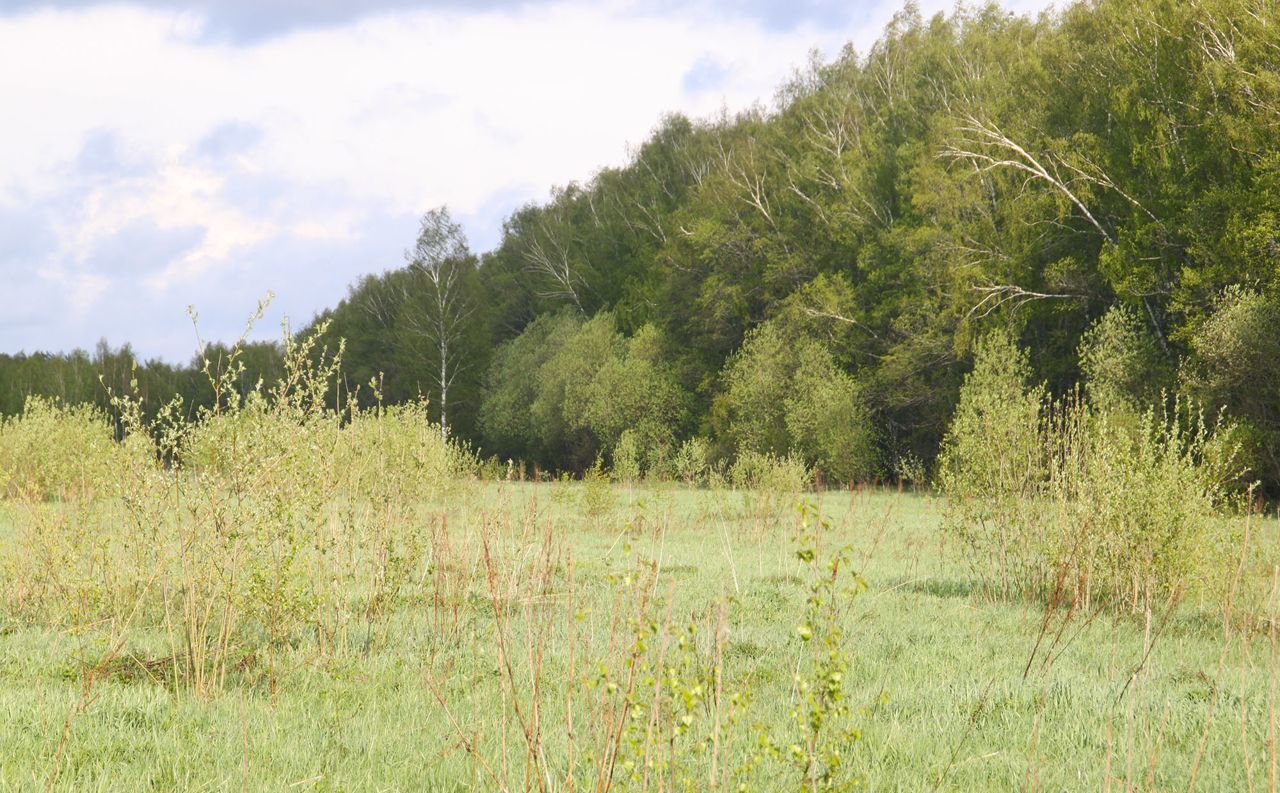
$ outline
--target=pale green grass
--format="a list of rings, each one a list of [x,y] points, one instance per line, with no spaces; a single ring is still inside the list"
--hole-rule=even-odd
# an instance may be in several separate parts
[[[971,576],[941,538],[941,506],[928,496],[881,492],[823,495],[820,506],[832,525],[827,546],[849,543],[870,587],[848,610],[849,683],[863,739],[843,749],[863,788],[871,790],[1102,790],[1105,767],[1137,788],[1185,789],[1210,710],[1214,711],[1196,781],[1199,790],[1266,790],[1270,646],[1266,635],[1255,635],[1247,651],[1234,641],[1214,695],[1223,632],[1219,619],[1187,609],[1160,625],[1145,671],[1126,689],[1126,682],[1145,654],[1142,618],[1110,615],[1071,623],[1053,664],[1023,676],[1043,615],[1034,604],[992,602],[973,592]],[[481,588],[465,600],[459,636],[445,646],[434,639],[424,605],[407,606],[397,615],[386,645],[334,663],[316,663],[305,643],[288,655],[273,694],[261,675],[205,702],[174,691],[127,658],[93,692],[94,700],[71,720],[56,787],[65,790],[471,790],[491,787],[466,755],[425,681],[434,674],[463,729],[495,737],[503,707],[491,638],[491,612]],[[459,543],[482,516],[510,516],[511,524],[547,526],[572,552],[579,597],[589,611],[578,630],[603,632],[612,572],[627,570],[637,556],[660,564],[659,592],[671,592],[678,620],[703,611],[721,596],[731,599],[725,669],[726,690],[751,689],[752,705],[735,729],[777,728],[787,722],[804,585],[790,546],[791,516],[770,527],[741,517],[742,494],[676,490],[617,490],[614,510],[591,518],[583,514],[581,485],[491,485],[471,491],[451,507],[449,527]],[[44,789],[68,718],[80,697],[80,674],[104,651],[101,637],[18,624],[0,614],[0,790]],[[563,688],[566,665],[559,634],[548,637],[548,688]],[[127,656],[143,659],[164,655],[160,636],[130,636]],[[795,780],[779,775],[758,781],[756,789],[795,789]],[[537,533],[522,539],[512,531],[510,553],[531,552]],[[1256,531],[1268,547],[1275,541],[1276,523],[1264,522]],[[563,746],[563,731],[548,727],[550,752]],[[562,711],[553,702],[546,723],[556,725]],[[0,521],[0,538],[13,533]]]

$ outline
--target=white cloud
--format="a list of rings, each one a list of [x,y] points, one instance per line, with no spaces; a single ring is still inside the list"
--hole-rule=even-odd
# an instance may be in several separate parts
[[[338,27],[298,31],[240,46],[203,37],[204,18],[194,13],[116,5],[0,16],[0,99],[9,120],[0,154],[0,207],[37,208],[55,232],[58,243],[15,260],[0,249],[0,268],[25,267],[66,291],[66,306],[48,306],[47,316],[75,319],[7,327],[0,318],[0,351],[87,344],[105,332],[117,339],[161,337],[186,323],[179,295],[202,294],[201,285],[237,272],[246,285],[266,287],[315,311],[341,296],[340,289],[321,294],[306,284],[270,283],[271,268],[244,274],[243,263],[268,248],[285,254],[292,240],[301,252],[326,243],[348,255],[325,282],[346,283],[360,273],[396,265],[384,258],[412,240],[370,237],[434,205],[447,203],[462,217],[493,216],[495,202],[506,208],[622,160],[668,110],[700,115],[766,100],[814,46],[831,55],[849,38],[865,49],[878,35],[897,3],[871,2],[857,25],[840,30],[804,22],[785,31],[707,9],[682,13],[617,0],[603,3],[565,2],[489,11],[425,10],[386,12]],[[193,244],[164,261],[137,262],[125,270],[106,271],[94,252],[125,228],[145,219],[159,230],[201,228]],[[203,316],[240,317],[251,305],[202,305]],[[469,229],[482,243],[496,240],[496,229]],[[941,0],[920,3],[926,13],[945,7]],[[178,349],[162,344],[150,352],[174,356]],[[101,153],[85,144],[105,134]],[[89,321],[111,321],[112,327],[89,328]]]

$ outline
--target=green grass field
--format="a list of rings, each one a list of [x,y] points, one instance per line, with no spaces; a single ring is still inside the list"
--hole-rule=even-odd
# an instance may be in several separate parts
[[[402,601],[384,627],[353,638],[351,652],[323,657],[305,640],[282,649],[269,661],[246,656],[233,671],[235,684],[204,698],[174,687],[164,673],[165,637],[155,629],[130,631],[108,664],[112,641],[91,627],[36,625],[0,614],[0,788],[7,790],[463,790],[496,788],[493,774],[525,790],[528,759],[494,642],[495,603],[505,612],[517,692],[527,712],[533,698],[527,670],[540,666],[541,752],[561,777],[542,780],[546,789],[568,789],[570,700],[576,696],[574,729],[582,768],[569,775],[579,789],[595,789],[586,734],[599,729],[586,702],[606,699],[583,660],[606,646],[625,603],[625,575],[643,558],[656,562],[655,620],[724,626],[697,634],[687,655],[694,666],[722,658],[722,698],[745,694],[721,726],[724,746],[715,779],[727,789],[800,790],[800,776],[783,761],[749,764],[759,734],[784,734],[793,727],[794,675],[809,648],[797,638],[808,590],[805,568],[794,554],[795,511],[751,509],[740,492],[613,488],[611,495],[577,484],[477,484],[449,502],[446,542],[439,542],[415,596]],[[861,735],[836,747],[850,777],[866,790],[1186,790],[1235,790],[1274,790],[1275,649],[1265,628],[1225,635],[1221,616],[1186,605],[1167,616],[1056,613],[1049,621],[1037,604],[993,601],[974,591],[973,579],[940,531],[942,505],[931,496],[882,492],[811,495],[830,525],[819,539],[823,550],[845,545],[868,587],[841,610],[850,722]],[[707,748],[668,739],[669,778],[650,787],[705,789],[711,785]],[[554,549],[554,585],[531,590],[521,585],[548,536]],[[480,542],[490,536],[499,579],[486,584]],[[13,516],[0,518],[0,541],[12,554]],[[1269,549],[1278,528],[1269,520],[1254,528]],[[700,731],[713,712],[708,697],[695,709]],[[618,771],[618,790],[644,786]],[[101,666],[86,694],[86,673]],[[1266,577],[1259,562],[1248,575]]]

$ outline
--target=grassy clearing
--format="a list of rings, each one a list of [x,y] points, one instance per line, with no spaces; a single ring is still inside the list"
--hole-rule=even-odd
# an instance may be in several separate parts
[[[609,658],[609,636],[625,646],[628,582],[640,559],[654,560],[659,621],[713,625],[689,642],[688,668],[721,668],[722,704],[742,693],[735,707],[716,707],[706,691],[694,704],[695,727],[631,757],[666,758],[647,778],[622,773],[629,752],[622,746],[615,787],[707,788],[714,754],[718,784],[761,790],[800,788],[802,777],[785,760],[757,758],[758,736],[791,734],[795,671],[813,648],[798,638],[810,579],[792,543],[801,519],[789,510],[770,511],[741,492],[617,487],[602,497],[598,484],[472,484],[426,514],[447,525],[382,628],[353,630],[348,653],[320,653],[314,641],[294,639],[272,658],[236,657],[230,686],[202,697],[166,679],[166,633],[152,626],[130,630],[117,654],[101,626],[57,626],[0,615],[0,789],[123,790],[461,790],[495,788],[494,776],[523,789],[529,762],[515,709],[540,701],[541,751],[561,775],[546,786],[564,790],[570,754],[567,713],[573,711],[578,788],[593,786],[589,734],[613,722],[607,681],[622,679],[618,665],[605,676],[583,666],[587,657]],[[820,555],[845,543],[868,588],[839,611],[848,663],[845,690],[860,740],[835,742],[847,774],[868,790],[1185,789],[1193,779],[1200,789],[1270,789],[1274,779],[1274,647],[1258,611],[1225,638],[1222,616],[1187,603],[1168,616],[1054,615],[1047,617],[1033,604],[987,600],[943,538],[941,505],[926,495],[871,492],[812,495],[831,527],[818,537]],[[1256,590],[1266,592],[1277,530],[1274,520],[1253,526],[1257,554],[1247,566]],[[5,554],[19,553],[13,508],[0,506],[0,540]],[[504,617],[511,677],[505,677],[493,631],[497,612]],[[720,753],[701,746],[714,713],[722,714]],[[553,561],[549,586],[530,586],[540,553]],[[537,647],[543,648],[538,698],[530,690]],[[482,537],[488,537],[495,580],[487,581]],[[678,724],[678,706],[662,717]]]

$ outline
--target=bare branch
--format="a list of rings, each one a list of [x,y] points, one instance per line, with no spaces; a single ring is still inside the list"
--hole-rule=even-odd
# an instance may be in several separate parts
[[[1080,293],[1047,293],[1028,290],[1013,284],[983,286],[973,285],[972,290],[984,295],[980,301],[970,309],[967,315],[971,317],[981,311],[980,317],[986,317],[1002,307],[1011,304],[1014,311],[1030,302],[1047,299],[1060,299],[1093,300],[1092,296]]]
[[[1026,173],[1033,179],[1046,183],[1069,200],[1107,241],[1115,243],[1113,235],[1103,226],[1083,202],[1057,174],[1024,148],[1006,135],[995,124],[987,124],[970,115],[958,129],[969,134],[974,138],[947,145],[941,156],[975,163],[981,171],[1009,168]],[[1005,156],[990,155],[983,147],[991,147]]]

